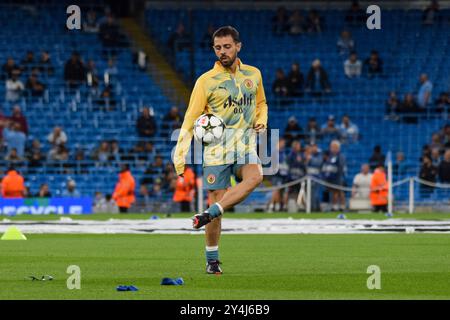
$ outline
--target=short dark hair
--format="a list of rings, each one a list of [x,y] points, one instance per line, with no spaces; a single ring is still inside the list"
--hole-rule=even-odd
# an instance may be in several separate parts
[[[212,36],[212,42],[214,42],[214,39],[217,37],[222,37],[231,36],[236,44],[241,42],[240,39],[239,33],[234,27],[230,26],[224,26],[222,27],[221,27],[214,32]]]

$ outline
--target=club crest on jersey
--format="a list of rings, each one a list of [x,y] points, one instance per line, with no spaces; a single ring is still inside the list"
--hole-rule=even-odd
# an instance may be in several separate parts
[[[207,177],[207,181],[209,184],[213,184],[215,182],[216,178],[214,174],[209,174]]]
[[[253,83],[250,79],[246,79],[245,81],[244,79],[244,86],[248,89],[252,89],[253,87]]]

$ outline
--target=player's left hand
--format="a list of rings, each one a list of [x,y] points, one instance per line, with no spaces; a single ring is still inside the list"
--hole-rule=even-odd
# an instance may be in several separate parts
[[[256,124],[254,127],[255,131],[258,133],[263,132],[265,129],[265,125],[263,124]]]

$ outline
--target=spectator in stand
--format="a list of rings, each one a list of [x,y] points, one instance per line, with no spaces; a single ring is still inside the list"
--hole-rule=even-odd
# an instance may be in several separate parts
[[[357,78],[361,76],[362,70],[362,64],[361,60],[359,60],[355,51],[351,52],[349,57],[344,63],[344,69],[345,75],[349,78]]]
[[[6,62],[2,67],[2,72],[1,79],[4,80],[10,79],[14,70],[18,70],[19,68],[19,66],[17,65],[12,57],[8,57]]]
[[[432,136],[430,146],[431,149],[438,149],[439,151],[444,149],[444,146],[441,140],[441,138],[439,134],[438,133],[434,133]]]
[[[168,163],[166,163],[164,169],[163,168],[163,173],[162,188],[167,192],[175,191],[176,184],[178,175],[176,175],[175,170],[172,164]]]
[[[155,135],[157,127],[156,122],[154,117],[154,113],[153,108],[150,108],[146,106],[142,109],[142,113],[141,114],[138,118],[136,122],[136,129],[140,138],[151,138]]]
[[[26,84],[26,88],[30,97],[41,97],[43,96],[46,89],[46,87],[38,78],[38,69],[34,69],[27,81]]]
[[[357,25],[363,23],[365,23],[366,17],[364,10],[362,10],[359,4],[359,1],[352,1],[352,4],[350,8],[347,12],[345,19],[346,22],[351,25]]]
[[[87,12],[86,17],[87,18],[83,20],[83,31],[89,33],[98,33],[99,31],[99,24],[97,20],[97,15],[95,11],[96,10],[91,9]]]
[[[19,105],[14,105],[13,107],[11,116],[9,118],[10,121],[17,123],[20,125],[20,131],[24,132],[25,135],[28,135],[28,125],[26,117],[22,114],[21,109]]]
[[[290,147],[293,141],[296,141],[301,139],[303,130],[301,126],[298,123],[297,119],[293,116],[291,116],[288,120],[288,122],[286,128],[285,128],[283,137],[286,141],[286,146]]]
[[[421,110],[415,101],[413,95],[410,93],[406,93],[403,101],[400,106],[399,111],[402,117],[402,122],[410,124],[417,124],[418,122],[418,116],[417,114],[421,112]]]
[[[364,64],[367,74],[369,78],[373,78],[374,76],[382,74],[383,70],[383,62],[379,56],[379,55],[378,51],[374,50],[372,50],[370,56],[365,60]]]
[[[321,178],[321,170],[323,163],[323,156],[316,143],[312,142],[309,146],[310,146],[305,153],[304,158],[305,156],[305,163],[307,174],[319,179]],[[317,212],[321,211],[320,205],[321,199],[320,195],[321,187],[319,184],[312,180],[311,187],[311,211]]]
[[[316,143],[316,142],[322,138],[321,131],[321,129],[318,124],[315,118],[311,117],[312,118],[309,118],[305,133],[305,143],[310,144]]]
[[[109,83],[107,84],[115,84],[117,81],[119,73],[119,71],[116,64],[116,60],[114,57],[110,57],[108,60],[108,67],[105,69],[104,74],[104,78],[106,78],[106,73],[108,78]]]
[[[438,167],[440,163],[442,158],[441,156],[440,149],[438,148],[432,148],[431,152],[431,156],[430,158],[433,165],[437,167],[436,168]]]
[[[304,19],[299,10],[295,10],[291,15],[288,20],[289,30],[289,34],[292,35],[297,35],[301,34],[305,31],[304,28]]]
[[[338,128],[340,130],[341,138],[342,142],[347,143],[353,143],[358,141],[359,139],[359,129],[357,125],[350,121],[350,119],[349,115],[345,115],[342,117],[342,121]]]
[[[151,203],[150,197],[150,193],[146,185],[140,185],[139,192],[139,196],[137,200],[137,206],[142,207],[146,211],[150,211],[152,210],[148,207]]]
[[[72,54],[70,59],[66,62],[64,70],[64,79],[71,90],[72,89],[76,89],[82,83],[86,80],[86,70],[85,66],[80,57],[79,53],[74,51]]]
[[[4,128],[8,127],[10,121],[9,117],[5,116],[0,110],[0,143],[3,143],[3,132]]]
[[[158,176],[161,177],[163,173],[164,169],[164,165],[162,156],[158,155],[156,155],[154,162],[150,165],[148,166],[140,183],[146,185],[152,184],[154,181],[154,176]]]
[[[291,151],[288,156],[287,161],[289,169],[289,180],[292,181],[300,179],[306,175],[306,168],[302,150],[301,142],[298,140],[292,141]],[[288,188],[288,199],[292,197],[296,199],[300,191],[301,184],[297,184]]]
[[[287,81],[289,85],[289,95],[295,96],[299,96],[303,95],[304,82],[304,78],[303,74],[300,70],[300,68],[299,63],[293,63],[291,67],[291,70],[289,74],[288,73]]]
[[[116,21],[111,13],[108,13],[104,22],[100,24],[99,31],[99,37],[101,41],[104,48],[107,49],[111,49],[120,45],[120,38],[119,27],[116,22]],[[116,53],[110,52],[114,55]],[[103,52],[106,53],[106,51]]]
[[[423,160],[423,157],[431,157],[431,149],[429,145],[428,144],[424,144],[426,145],[423,145],[422,149],[422,153],[420,158],[420,162],[424,161]]]
[[[181,127],[182,121],[182,117],[177,106],[173,106],[170,110],[164,117],[162,121],[162,128],[167,132],[165,133],[169,135],[173,132],[172,131],[177,129]]]
[[[62,196],[65,197],[73,198],[77,198],[81,197],[81,196],[80,192],[76,189],[76,183],[73,179],[69,179],[66,185],[66,189],[62,192]]]
[[[277,144],[277,148],[279,159],[278,158],[279,167],[278,171],[272,176],[272,186],[279,186],[287,182],[289,178],[289,168],[287,160],[288,152],[286,146],[286,141],[284,138],[280,138]],[[284,188],[279,189],[273,189],[271,199],[268,206],[268,212],[279,211],[285,210],[286,206],[286,201],[287,195]]]
[[[443,144],[444,148],[450,148],[450,124],[446,124],[439,134],[440,136],[440,140]]]
[[[69,158],[69,152],[67,148],[66,148],[64,144],[59,144],[59,145],[51,149],[48,156],[49,160],[56,161],[67,161]]]
[[[449,113],[450,111],[450,98],[449,93],[445,92],[441,92],[437,100],[435,102],[436,112],[441,113],[445,113],[443,112]]]
[[[338,38],[337,45],[338,51],[341,56],[347,56],[352,52],[353,52],[355,48],[355,44],[350,32],[346,30],[343,30],[340,35],[339,40]]]
[[[439,180],[441,183],[450,184],[450,149],[447,149],[444,154],[444,156],[442,160],[439,165],[438,170]]]
[[[356,175],[353,180],[352,193],[352,197],[354,198],[361,199],[365,199],[369,200],[370,190],[372,175],[370,172],[370,168],[368,164],[363,164],[361,167],[361,172]]]
[[[35,65],[34,54],[32,51],[27,51],[26,55],[25,56],[21,61],[20,66],[21,71],[27,74],[28,73],[29,73],[34,66]]]
[[[68,139],[66,134],[61,127],[57,126],[53,129],[53,131],[47,137],[48,142],[54,147],[61,145],[63,145],[68,142],[67,141]]]
[[[174,32],[169,36],[168,43],[168,47],[172,54],[175,54],[175,52],[181,51],[185,49],[189,49],[190,47],[190,35],[186,32],[184,24],[180,22],[177,27],[175,32]]]
[[[284,7],[279,7],[277,10],[276,14],[272,17],[272,30],[275,35],[281,35],[288,31],[289,27],[288,20],[288,16]]]
[[[120,147],[119,144],[120,143],[116,140],[111,140],[110,143],[110,150],[109,161],[113,161],[120,162],[122,157],[123,151]]]
[[[438,174],[438,168],[433,164],[431,159],[427,156],[426,156],[424,157],[423,158],[422,163],[419,174],[420,179],[433,183],[436,183],[436,179]],[[423,197],[428,197],[433,193],[434,187],[424,184],[420,184],[420,192]]]
[[[311,92],[316,95],[320,95],[324,92],[328,93],[331,92],[331,87],[328,78],[328,76],[325,70],[321,65],[320,59],[315,59],[312,63],[310,70],[309,70],[306,82],[306,91]]]
[[[85,153],[83,149],[77,149],[74,156],[75,168],[76,175],[77,174],[88,174],[89,172],[90,164],[85,161]]]
[[[41,57],[38,63],[38,67],[40,72],[45,75],[50,76],[54,74],[54,68],[50,57],[49,52],[44,50],[44,51],[41,52]]]
[[[213,45],[212,37],[216,29],[213,24],[209,23],[206,31],[202,38],[201,44],[201,48],[210,50]]]
[[[107,164],[109,162],[110,158],[110,146],[108,142],[106,141],[102,141],[100,145],[94,152],[93,157],[92,155],[93,160],[95,160],[97,165]]]
[[[99,99],[96,101],[97,105],[104,106],[105,106],[104,110],[102,111],[111,111],[115,109],[115,106],[117,102],[116,99],[115,94],[113,90],[113,86],[110,84],[105,86],[100,95]]]
[[[407,174],[409,170],[409,166],[406,160],[405,159],[405,154],[401,151],[396,153],[396,160],[394,164],[393,165],[393,177],[394,175],[397,179],[401,179],[404,178]]]
[[[420,79],[419,89],[417,95],[417,102],[420,108],[426,109],[431,102],[431,98],[432,90],[433,86],[431,82],[428,78],[427,74],[421,74]]]
[[[337,140],[333,140],[330,144],[329,155],[324,161],[322,168],[322,174],[326,182],[339,186],[344,186],[347,172],[347,167],[345,158],[341,152],[341,143]],[[331,211],[336,211],[345,210],[345,196],[344,192],[340,190],[333,187],[329,187],[328,190],[331,194]]]
[[[306,30],[311,33],[318,33],[322,32],[322,23],[321,18],[318,11],[313,9],[309,11],[308,16],[306,20]]]
[[[276,78],[272,85],[272,90],[275,96],[280,97],[286,97],[290,94],[289,89],[290,85],[289,81],[286,77],[284,71],[281,69],[277,69],[276,74]]]
[[[11,162],[9,163],[14,163],[21,162],[25,159],[23,157],[19,156],[16,148],[12,148],[9,153],[5,156],[5,160]]]
[[[400,108],[400,102],[395,91],[391,91],[388,99],[386,102],[386,114],[388,118],[389,119],[394,120],[398,120],[398,115]]]
[[[40,141],[38,139],[34,139],[31,146],[27,151],[27,155],[29,171],[30,171],[30,167],[31,168],[36,168],[41,167],[44,161],[45,161],[45,157],[42,153]]]
[[[162,189],[161,180],[159,177],[157,180],[156,178],[154,185],[153,183],[152,189],[150,195],[152,197],[156,199],[160,199],[161,198],[163,194]]]
[[[322,137],[325,141],[325,143],[329,143],[333,140],[339,140],[342,138],[340,130],[336,127],[335,122],[335,118],[333,115],[329,115],[328,118],[327,122],[322,126],[321,131],[321,135]]]
[[[26,140],[26,136],[21,130],[20,124],[15,122],[10,122],[8,126],[3,129],[3,134],[4,142],[7,148],[7,154],[9,155],[12,149],[16,149],[17,153],[21,159],[24,157],[24,153]]]
[[[428,6],[427,6],[423,12],[422,19],[422,23],[425,25],[433,25],[435,21],[439,19],[438,15],[439,9],[439,4],[437,0],[432,0]]]
[[[371,170],[374,170],[381,165],[384,165],[385,161],[385,156],[382,152],[381,146],[377,145],[376,145],[373,150],[373,153],[369,159],[369,165]]]
[[[156,152],[152,142],[148,141],[144,143],[144,154],[142,158],[146,163],[151,162],[153,162],[155,155],[156,157]]]
[[[23,83],[19,78],[20,74],[20,70],[15,68],[12,72],[11,78],[9,78],[6,82],[5,86],[6,90],[5,100],[9,102],[15,102],[19,100],[22,96],[22,94],[25,89],[25,87]]]
[[[51,192],[50,192],[48,184],[44,183],[43,185],[42,183],[38,192],[35,196],[35,197],[46,198],[51,198],[52,196]]]
[[[88,85],[96,86],[97,87],[98,86],[100,82],[99,77],[99,73],[94,60],[93,59],[89,59],[86,66],[86,74],[89,74],[90,74],[91,80],[89,80],[89,75],[88,76]]]

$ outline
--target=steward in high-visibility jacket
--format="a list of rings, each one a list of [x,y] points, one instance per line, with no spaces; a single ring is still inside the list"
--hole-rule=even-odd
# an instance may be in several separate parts
[[[135,201],[135,180],[130,171],[128,165],[121,165],[121,171],[119,174],[119,180],[116,186],[112,197],[118,206],[121,213],[126,213],[131,206]]]
[[[24,183],[24,179],[17,171],[13,169],[8,169],[6,176],[2,179],[1,186],[1,193],[3,198],[23,198],[25,189]]]
[[[385,167],[381,165],[376,168],[372,176],[371,180],[370,191],[370,195],[371,203],[375,212],[380,211],[387,212],[389,186],[384,168]]]
[[[182,177],[179,175],[175,184],[175,191],[173,197],[174,202],[180,203],[180,208],[181,212],[187,212],[191,211],[190,208],[190,204],[194,198],[195,188],[196,183],[194,171],[189,167],[185,165],[185,170]]]

